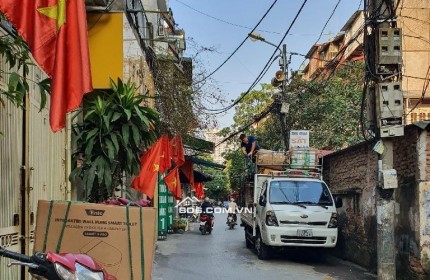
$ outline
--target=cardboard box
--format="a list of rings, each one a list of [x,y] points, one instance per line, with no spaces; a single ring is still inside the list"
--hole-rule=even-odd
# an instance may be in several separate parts
[[[269,168],[271,168],[277,170],[281,170],[285,169],[285,166],[288,166],[290,162],[290,158],[288,153],[283,152],[279,152],[267,150],[259,150],[256,156],[256,161],[258,166],[263,166]]]
[[[91,256],[111,274],[122,280],[131,279],[131,271],[134,279],[140,279],[150,280],[151,276],[156,240],[155,230],[156,218],[156,209],[148,207],[141,208],[137,207],[129,207],[129,217],[127,221],[126,206],[119,206],[63,201],[46,201],[40,200],[38,204],[34,251],[55,251],[60,242],[59,253],[81,253]],[[142,277],[141,263],[144,262],[145,278]],[[143,250],[144,261],[140,258]],[[130,264],[130,245],[132,255]],[[143,249],[141,245],[141,236],[143,240]],[[141,223],[143,231],[140,235]],[[142,210],[142,219],[139,217]],[[67,209],[70,204],[69,210],[67,215]],[[64,227],[62,239],[61,233]],[[129,226],[126,225],[129,220]]]

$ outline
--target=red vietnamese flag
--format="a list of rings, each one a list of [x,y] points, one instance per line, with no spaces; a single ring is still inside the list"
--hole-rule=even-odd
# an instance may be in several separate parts
[[[165,145],[165,141],[169,141],[167,136],[162,136],[141,158],[141,169],[138,175],[132,182],[131,187],[145,194],[150,198],[152,198],[154,194],[155,188],[157,181],[160,168],[161,157],[163,149],[163,145]]]
[[[159,172],[162,173],[163,173],[168,170],[171,166],[171,162],[170,149],[169,140],[167,135],[166,135],[162,137],[161,138],[162,143],[161,146],[161,152],[160,167]]]
[[[185,176],[189,181],[189,182],[193,189],[195,189],[194,177],[194,173],[192,161],[190,160],[186,160],[184,164],[181,166],[180,167],[181,170]]]
[[[175,135],[170,141],[170,150],[172,159],[175,163],[178,167],[179,166],[183,165],[185,161],[184,154],[184,150],[181,136],[179,135]]]
[[[65,127],[66,113],[74,110],[80,106],[84,94],[92,90],[87,33],[86,13],[84,0],[0,0],[0,9],[27,43],[35,60],[51,79],[50,121],[51,128],[55,133]]]
[[[199,183],[195,183],[195,192],[198,199],[200,199],[204,198],[205,193],[204,190],[204,184],[201,182],[197,182]]]
[[[178,166],[173,169],[164,177],[164,181],[175,198],[178,200],[182,199],[182,194],[180,180]]]

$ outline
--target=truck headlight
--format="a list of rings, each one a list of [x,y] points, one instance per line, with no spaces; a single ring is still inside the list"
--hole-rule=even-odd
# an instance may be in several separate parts
[[[338,226],[337,213],[332,213],[332,215],[329,222],[328,227],[329,228],[337,228]]]
[[[279,226],[278,223],[276,216],[274,211],[267,211],[266,214],[266,225],[269,226]]]

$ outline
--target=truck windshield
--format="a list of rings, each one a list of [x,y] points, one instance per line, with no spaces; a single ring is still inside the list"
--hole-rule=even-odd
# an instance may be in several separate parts
[[[272,181],[270,185],[269,198],[269,202],[273,204],[279,204],[283,203],[288,204],[332,205],[333,203],[330,193],[328,189],[325,185],[320,182],[308,181]]]

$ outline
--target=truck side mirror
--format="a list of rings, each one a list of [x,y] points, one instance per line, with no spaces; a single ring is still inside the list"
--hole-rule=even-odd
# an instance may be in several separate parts
[[[261,206],[265,206],[266,204],[266,199],[264,195],[261,195],[259,199],[259,205]]]
[[[340,197],[336,197],[335,200],[335,204],[336,208],[340,208],[343,207],[343,202],[341,198]]]

